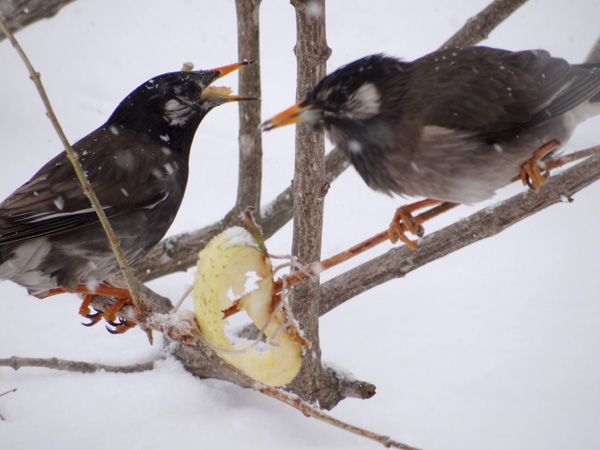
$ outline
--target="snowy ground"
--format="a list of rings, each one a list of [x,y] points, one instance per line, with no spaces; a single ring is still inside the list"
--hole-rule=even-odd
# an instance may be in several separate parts
[[[321,323],[324,358],[377,385],[377,395],[369,401],[345,400],[332,412],[336,417],[425,449],[597,449],[600,441],[600,290],[597,198],[600,184],[575,195],[575,203],[557,205],[501,234],[429,265],[401,279],[372,290],[324,316]],[[99,374],[82,375],[27,368],[17,371],[0,367],[0,392],[18,387],[18,392],[0,398],[0,412],[8,419],[0,424],[0,449],[100,449],[124,445],[133,449],[152,448],[289,449],[375,449],[381,446],[306,418],[293,409],[254,392],[214,380],[196,380],[170,359],[153,372],[130,375]],[[55,18],[29,27],[17,35],[43,79],[67,135],[73,142],[103,123],[121,99],[149,77],[180,68],[183,62],[193,61],[197,68],[211,68],[237,61],[234,0],[206,1],[137,2],[88,0],[73,3]],[[328,41],[333,50],[329,69],[371,53],[384,52],[411,60],[436,48],[471,16],[483,8],[488,0],[455,1],[331,0],[327,3]],[[139,330],[115,337],[100,327],[81,327],[76,297],[60,296],[44,301],[28,297],[23,289],[6,281],[0,285],[0,356],[55,357],[111,364],[129,364],[151,360],[160,355],[160,336],[152,348]],[[0,144],[3,154],[0,199],[8,195],[61,148],[23,66],[7,41],[0,43]],[[171,234],[193,229],[221,218],[234,202],[237,168],[237,110],[228,104],[208,114],[197,134],[191,161],[192,176],[186,198]],[[581,62],[597,37],[600,3],[590,0],[531,0],[484,43],[509,49],[544,48],[573,62]],[[323,256],[329,256],[385,228],[400,199],[390,199],[368,190],[351,168],[334,184],[328,196]],[[263,111],[265,118],[292,104],[294,97],[294,12],[288,1],[264,0],[261,11],[262,37]],[[293,167],[293,128],[265,134],[265,203],[290,183]],[[193,277],[180,273],[151,283],[152,287],[175,300]],[[597,144],[598,119],[580,127],[568,148],[578,149]],[[290,226],[267,243],[276,254],[289,252]],[[429,225],[428,233],[477,209],[463,207]],[[516,184],[497,194],[496,201],[522,190]],[[235,75],[222,81],[237,87]],[[373,250],[369,258],[390,247]]]

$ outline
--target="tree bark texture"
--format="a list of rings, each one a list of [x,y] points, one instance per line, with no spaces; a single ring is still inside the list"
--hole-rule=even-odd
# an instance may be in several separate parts
[[[262,135],[258,128],[261,122],[261,101],[256,101],[239,102],[239,175],[237,199],[235,210],[238,214],[242,212],[248,207],[254,207],[258,212],[261,202],[262,170]],[[259,24],[259,12],[261,0],[236,0],[236,7],[238,26],[238,49],[239,61],[252,60],[256,63],[239,72],[239,95],[255,97],[259,99],[261,95]]]
[[[311,126],[299,124],[296,128],[295,161],[295,171],[292,189],[294,218],[292,253],[302,265],[320,259],[323,220],[324,200],[328,185],[325,168],[325,151],[324,132],[313,130]],[[290,298],[290,303],[295,316],[311,345],[310,350],[304,356],[300,372],[291,384],[290,388],[304,399],[329,409],[340,400],[331,395],[332,379],[327,376],[321,365],[321,353],[319,339],[319,282],[316,278],[293,288]],[[296,97],[298,101],[305,97],[307,90],[326,75],[326,62],[331,52],[326,41],[325,0],[292,1],[296,10],[297,42],[294,50],[297,60],[297,90]]]

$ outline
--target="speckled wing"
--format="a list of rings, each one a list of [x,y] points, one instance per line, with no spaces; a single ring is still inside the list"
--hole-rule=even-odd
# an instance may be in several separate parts
[[[591,66],[571,66],[563,59],[551,57],[547,51],[539,50],[512,52],[484,47],[449,49],[426,56],[411,66],[409,77],[407,108],[415,102],[427,105],[422,117],[424,124],[477,133],[491,141],[510,138],[522,131],[545,122],[581,104],[600,91],[600,73]],[[415,98],[411,93],[420,92],[420,98]]]
[[[157,143],[149,142],[141,147],[135,136],[119,136],[120,148],[111,161],[106,162],[105,158],[102,166],[94,165],[94,155],[86,152],[93,146],[95,152],[116,151],[98,145],[102,142],[112,142],[101,135],[111,131],[100,129],[94,133],[94,137],[88,136],[77,143],[74,147],[105,212],[109,218],[129,212],[135,209],[150,208],[167,199],[171,194],[180,195],[187,179],[187,171],[183,180],[177,180],[174,175],[178,172],[177,162],[168,148]],[[64,151],[45,165],[25,184],[18,189],[0,205],[0,245],[76,229],[98,221],[97,216],[76,177]],[[143,152],[146,156],[142,158],[136,156]],[[115,184],[121,188],[115,190]]]

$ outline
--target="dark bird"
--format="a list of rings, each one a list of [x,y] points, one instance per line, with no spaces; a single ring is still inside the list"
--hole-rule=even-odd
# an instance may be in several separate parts
[[[251,98],[230,95],[231,89],[210,86],[215,80],[250,63],[246,61],[211,70],[167,73],[150,79],[132,92],[118,106],[106,123],[72,146],[116,234],[128,263],[132,264],[159,242],[173,222],[182,201],[188,178],[188,163],[191,145],[198,126],[207,113],[220,104]],[[84,193],[66,153],[62,152],[44,166],[27,182],[0,204],[0,279],[11,280],[27,288],[31,294],[40,297],[65,292],[88,293],[80,312],[89,315],[89,302],[94,293],[116,297],[121,301],[104,316],[110,322],[118,308],[130,298],[128,290],[109,287],[103,281],[119,272],[119,267],[97,216]],[[90,315],[93,324],[101,319],[102,315]],[[117,331],[126,330],[128,325],[120,321]]]
[[[398,209],[390,228],[390,238],[394,241],[399,238],[413,248],[417,245],[404,235],[405,230],[422,236],[422,225],[410,214],[420,208],[445,202],[452,204],[470,204],[490,198],[496,190],[508,184],[518,175],[537,192],[549,175],[537,163],[566,142],[577,124],[600,112],[600,65],[585,64],[573,65],[542,50],[534,50],[514,52],[486,47],[465,47],[436,51],[412,62],[406,62],[383,55],[368,56],[342,67],[324,78],[297,104],[263,123],[262,128],[266,130],[293,123],[310,122],[325,129],[330,140],[345,153],[368,186],[383,193],[424,197],[428,199]]]

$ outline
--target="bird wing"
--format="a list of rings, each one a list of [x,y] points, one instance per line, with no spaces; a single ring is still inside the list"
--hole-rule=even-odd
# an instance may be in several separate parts
[[[422,118],[424,124],[477,133],[492,141],[496,138],[509,138],[528,128],[538,125],[566,112],[585,101],[600,91],[600,72],[589,66],[571,66],[563,59],[551,57],[548,52],[541,50],[512,52],[484,47],[448,49],[428,55],[412,65],[409,81],[408,92],[419,92],[423,94],[419,99],[409,93],[408,103],[417,102],[428,106]]]
[[[169,196],[171,186],[176,180],[174,176],[178,169],[170,159],[167,150],[158,144],[148,143],[141,147],[134,137],[119,136],[119,147],[114,149],[114,140],[104,138],[107,130],[99,129],[73,146],[108,219],[126,213],[134,209],[152,208]],[[46,164],[27,182],[0,204],[0,245],[77,229],[99,220],[81,186],[64,151]]]

